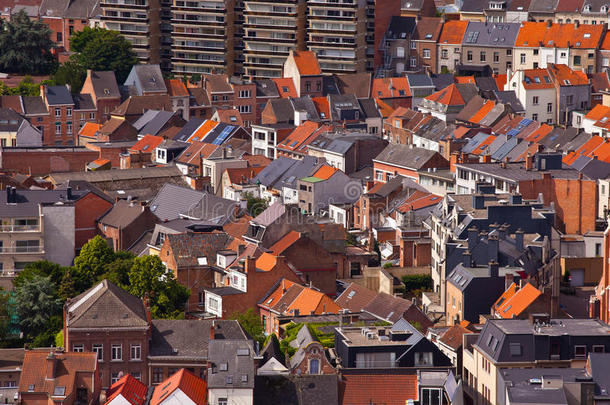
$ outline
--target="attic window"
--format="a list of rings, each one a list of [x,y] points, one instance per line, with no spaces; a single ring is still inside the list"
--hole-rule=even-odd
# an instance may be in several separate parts
[[[405,91],[403,90],[399,90],[399,94],[400,96],[404,96],[405,95]]]
[[[151,77],[150,80],[150,82],[155,83],[156,82],[156,78],[155,77]]]
[[[33,392],[34,390],[34,386],[35,388],[34,384],[30,384],[29,386],[28,384],[28,392]]]
[[[565,79],[564,82],[564,84],[569,85],[571,85],[571,82],[567,79]]]
[[[549,40],[548,43],[548,45],[553,45],[554,41],[553,40]]]
[[[54,388],[53,396],[65,396],[66,387],[64,386],[58,386]]]
[[[228,369],[228,363],[220,363],[219,368],[220,371],[227,371]]]
[[[103,91],[103,92],[105,95],[109,95],[110,93],[109,89],[105,88]]]
[[[321,119],[322,118],[326,118],[326,116],[325,112],[320,112]]]
[[[591,34],[590,33],[586,33],[582,36],[585,38],[590,38],[591,36]]]
[[[541,82],[540,78],[536,76],[535,78],[534,76],[534,81],[537,83],[541,83]]]
[[[248,356],[249,354],[250,353],[248,348],[239,348],[241,349],[237,349],[237,356]]]
[[[235,116],[231,116],[230,119],[231,122],[236,122],[236,120],[237,120]]]
[[[284,86],[283,85],[282,90],[285,94],[286,93],[289,91],[288,87]]]
[[[347,297],[349,299],[353,298],[354,294],[355,296],[356,291],[350,291],[350,292]]]
[[[382,92],[380,91],[378,91],[378,95],[381,96],[382,96]]]
[[[520,343],[510,343],[509,348],[510,350],[510,354],[513,356],[521,356],[522,354],[522,348]]]
[[[226,376],[226,383],[228,384],[232,384],[233,382],[233,377],[231,376]]]
[[[273,300],[273,298],[270,298],[266,303],[267,305],[271,303]]]
[[[198,257],[197,260],[198,264],[201,265],[206,265],[208,264],[207,257],[203,256],[205,257]]]
[[[432,34],[426,34],[425,39],[431,39],[432,38]]]

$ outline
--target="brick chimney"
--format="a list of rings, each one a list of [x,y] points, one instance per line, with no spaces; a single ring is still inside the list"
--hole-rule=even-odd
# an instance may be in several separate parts
[[[510,273],[509,273],[505,275],[505,291],[507,290],[514,281],[514,275]]]
[[[250,256],[248,256],[245,261],[245,267],[244,269],[246,273],[250,274],[254,274],[256,270],[256,260]]]
[[[529,153],[528,153],[525,160],[525,170],[530,171],[533,169],[533,156]]]
[[[210,327],[210,331],[209,340],[211,341],[215,339],[215,320],[212,320],[211,326]]]
[[[53,351],[53,349],[52,348],[46,359],[46,380],[53,380],[54,378],[57,359]]]

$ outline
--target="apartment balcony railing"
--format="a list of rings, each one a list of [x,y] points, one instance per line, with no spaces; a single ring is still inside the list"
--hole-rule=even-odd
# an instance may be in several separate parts
[[[44,250],[43,246],[4,246],[0,248],[0,254],[43,254]]]
[[[41,230],[39,225],[0,225],[0,232],[6,233],[13,232],[40,232]]]

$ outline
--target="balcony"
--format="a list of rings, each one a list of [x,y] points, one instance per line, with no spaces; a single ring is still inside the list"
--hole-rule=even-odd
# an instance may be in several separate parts
[[[0,254],[44,254],[44,250],[43,246],[4,246],[0,248]]]
[[[31,232],[41,232],[41,229],[39,225],[0,225],[0,232],[5,233]]]

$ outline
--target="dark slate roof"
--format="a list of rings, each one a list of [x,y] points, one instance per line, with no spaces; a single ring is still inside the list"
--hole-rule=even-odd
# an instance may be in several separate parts
[[[565,404],[570,403],[567,400],[564,389],[565,385],[558,388],[543,387],[541,382],[547,378],[560,378],[564,384],[582,381],[586,381],[587,375],[583,368],[535,368],[531,369],[517,368],[507,368],[502,370],[498,375],[502,382],[502,386],[506,388],[508,397],[511,403],[548,405]]]
[[[425,74],[407,74],[406,76],[410,87],[434,87],[434,83],[429,75]]]
[[[354,73],[334,75],[335,80],[340,93],[343,94],[354,94],[358,98],[366,98],[370,97],[371,82],[372,84],[371,73]]]
[[[516,95],[515,91],[511,90],[512,91],[494,91],[495,99],[499,102],[503,104],[509,105],[515,113],[521,113],[525,112],[525,109]]]
[[[386,163],[417,170],[421,169],[437,152],[426,149],[414,147],[410,147],[410,145],[390,144],[373,160],[379,162]]]
[[[75,190],[71,191],[73,195],[71,200],[67,199],[66,190],[16,190],[16,203],[7,203],[7,194],[6,190],[0,190],[0,216],[4,218],[9,217],[34,217],[39,215],[39,204],[69,203],[78,200],[89,192],[88,190],[77,191]]]
[[[77,110],[96,110],[96,108],[91,95],[89,94],[75,94],[77,95],[73,95],[74,109]]]
[[[330,94],[340,94],[340,93],[336,80],[337,79],[333,76],[328,76],[324,75],[326,76],[322,76],[323,84],[323,95],[326,96]]]
[[[235,201],[216,196],[210,193],[204,193],[201,199],[194,205],[190,207],[185,211],[181,213],[182,216],[197,220],[205,220],[220,225],[224,225],[229,221],[235,218],[236,209],[239,209],[239,203]]]
[[[19,128],[24,118],[13,110],[9,108],[0,108],[0,131],[7,131],[16,132]]]
[[[149,356],[154,357],[162,357],[182,359],[207,359],[212,325],[215,326],[215,339],[220,341],[228,339],[237,339],[246,342],[246,336],[237,321],[231,320],[176,320],[156,319],[152,321],[152,336]]]
[[[187,233],[165,235],[170,247],[178,267],[193,267],[200,266],[199,259],[205,257],[208,265],[212,265],[216,263],[216,255],[217,251],[224,249],[231,239],[229,235],[223,232],[203,233]]]
[[[584,156],[580,156],[571,166],[589,178],[598,180],[603,179],[610,177],[610,163],[596,159]]]
[[[167,90],[159,65],[149,64],[140,64],[132,67],[132,71],[129,76],[133,73],[136,75],[134,79],[138,81],[143,92],[166,92]]]
[[[131,202],[124,200],[120,200],[115,203],[112,209],[99,218],[99,223],[117,228],[120,227],[124,227],[130,224],[140,216],[145,211],[145,207],[136,202]],[[151,224],[151,230],[153,224]]]
[[[382,117],[380,112],[374,99],[360,99],[359,102],[360,105],[360,109],[364,112],[365,118],[380,118]]]
[[[530,6],[528,11],[533,12],[542,12],[551,13],[555,11],[557,7],[559,0],[537,0],[530,2]]]
[[[255,79],[256,89],[256,97],[268,97],[272,98],[279,97],[279,93],[278,92],[277,87],[274,82],[270,79]]]
[[[46,89],[46,97],[48,105],[52,106],[55,105],[70,105],[74,103],[72,96],[70,92],[66,86],[48,86]]]
[[[229,207],[236,204],[234,201],[228,200],[206,193],[168,183],[167,182],[159,191],[150,204],[151,210],[160,220],[171,220],[186,216],[196,219],[202,219],[211,220],[228,215]]]
[[[330,136],[325,136],[321,135],[309,144],[310,148],[313,147],[313,149],[318,149],[335,153],[342,155],[344,154],[353,146],[354,142],[348,138],[343,139],[339,138],[334,138]]]
[[[254,393],[254,405],[266,405],[270,404],[279,405],[307,405],[314,404],[335,405],[339,405],[338,384],[337,375],[331,374],[329,375],[304,375],[258,376],[256,378]]]
[[[495,23],[487,22],[469,21],[463,40],[462,45],[467,46],[479,46],[502,47],[513,47],[520,28],[520,23]]]
[[[501,163],[474,163],[458,164],[458,166],[481,173],[487,174],[497,178],[503,178],[508,181],[515,182],[526,180],[538,179],[542,177],[542,173],[550,173],[553,178],[560,178],[577,179],[579,175],[578,171],[566,165],[562,166],[562,169],[541,171],[533,170],[528,171],[524,169],[524,162],[511,162],[502,167]]]
[[[173,139],[179,141],[186,141],[203,123],[207,120],[198,118],[191,118],[181,129],[178,133]]]
[[[407,38],[412,35],[415,29],[416,25],[416,19],[412,17],[392,16],[386,32],[386,38],[391,39],[403,39]]]
[[[590,373],[597,385],[596,390],[596,395],[608,397],[610,394],[610,353],[597,353],[589,352],[589,363]]]
[[[483,14],[483,9],[485,9],[487,5],[487,3],[480,0],[463,0],[462,5],[460,9],[460,11],[465,12],[474,12]]]
[[[68,328],[86,328],[130,327],[147,328],[148,324],[146,310],[143,301],[139,298],[128,293],[108,280],[103,281],[69,301],[67,310],[68,314],[67,321]]]
[[[310,176],[319,168],[320,164],[317,157],[310,156],[306,156],[301,160],[297,161],[297,163],[289,168],[284,174],[273,186],[274,188],[279,189],[283,187],[296,188],[296,180]]]
[[[563,150],[565,145],[572,141],[572,140],[578,136],[578,129],[571,127],[566,129],[558,128],[554,128],[551,133],[539,142],[541,144],[546,148],[554,150]]]
[[[217,388],[239,389],[241,388],[252,389],[255,385],[255,378],[254,352],[251,341],[247,340],[215,340],[209,342],[209,360],[213,365],[208,369],[207,380],[207,386],[212,389]],[[222,362],[228,366],[225,372],[219,368]]]
[[[484,93],[490,92],[489,94],[493,94],[492,92],[499,91],[496,80],[492,77],[475,77],[475,82],[480,92],[486,92]]]
[[[24,112],[27,115],[35,115],[48,114],[48,110],[41,96],[25,96],[22,97]]]
[[[97,98],[115,98],[120,97],[120,93],[116,79],[114,71],[91,71],[91,80],[95,94]]]
[[[145,124],[139,131],[140,134],[146,134],[157,135],[174,115],[174,112],[170,111],[154,111],[153,115]],[[135,126],[140,120],[139,120],[134,123],[134,128]],[[146,112],[147,114],[150,110]]]
[[[436,91],[438,91],[454,83],[454,75],[450,74],[434,74],[430,76],[430,77],[434,85]]]
[[[301,111],[306,111],[308,115],[308,119],[315,121],[320,119],[317,109],[311,97],[307,96],[301,96],[303,97],[289,99],[292,105],[292,111]],[[294,112],[291,118],[293,121],[294,117]]]
[[[458,264],[450,273],[447,277],[447,281],[462,292],[466,290],[473,279],[482,278],[491,278],[489,267],[465,267],[461,264]],[[498,267],[498,275],[503,278],[507,274],[511,274],[519,278],[519,271],[523,271],[521,268],[505,267]],[[486,295],[485,292],[481,292],[481,299]],[[497,297],[491,297],[495,299]]]

